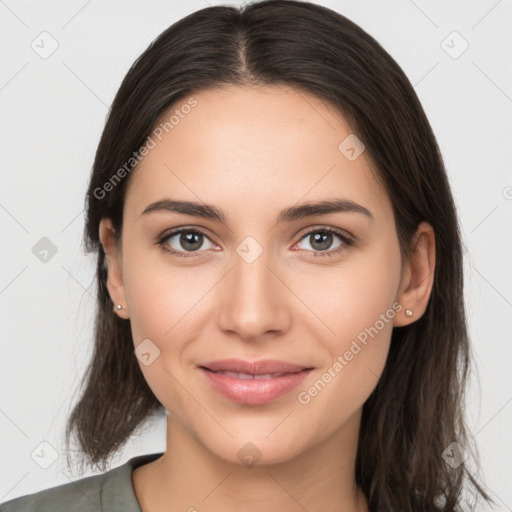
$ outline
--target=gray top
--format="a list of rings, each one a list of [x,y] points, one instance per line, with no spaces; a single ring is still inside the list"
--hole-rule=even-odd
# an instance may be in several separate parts
[[[136,497],[131,480],[131,473],[137,467],[153,461],[160,457],[164,453],[153,453],[132,458],[124,464],[102,474],[94,475],[31,494],[19,497],[0,504],[0,512],[67,512],[71,510],[75,512],[142,512]]]

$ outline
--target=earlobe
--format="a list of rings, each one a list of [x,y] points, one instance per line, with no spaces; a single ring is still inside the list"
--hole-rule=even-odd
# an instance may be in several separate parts
[[[435,267],[435,234],[431,225],[426,222],[422,222],[418,227],[417,231],[413,239],[409,260],[405,263],[402,275],[402,280],[399,292],[396,299],[403,307],[403,313],[395,316],[394,326],[402,326],[407,325],[415,321],[423,315],[427,307],[429,301],[433,283]]]
[[[125,292],[122,275],[122,260],[120,252],[115,242],[115,231],[112,225],[111,220],[107,218],[103,218],[100,222],[99,229],[99,236],[107,261],[108,272],[106,285],[113,303],[113,312],[123,318],[129,318]]]

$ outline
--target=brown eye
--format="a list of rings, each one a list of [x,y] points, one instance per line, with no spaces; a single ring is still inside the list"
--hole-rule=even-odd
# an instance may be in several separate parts
[[[172,232],[166,235],[159,240],[158,243],[165,251],[178,256],[194,256],[193,252],[201,252],[209,248],[204,246],[204,242],[210,239],[203,233],[194,229],[180,229]]]
[[[339,232],[331,228],[320,228],[304,234],[299,243],[306,241],[308,242],[309,247],[303,247],[306,251],[315,252],[314,256],[324,256],[323,252],[327,256],[340,252],[353,244],[352,240]],[[337,238],[339,241],[335,242]]]

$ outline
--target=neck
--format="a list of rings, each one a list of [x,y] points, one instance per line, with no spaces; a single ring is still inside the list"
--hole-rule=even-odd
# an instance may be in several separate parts
[[[360,410],[344,424],[343,428],[294,457],[283,462],[261,466],[257,463],[251,467],[226,461],[211,452],[187,431],[169,414],[167,422],[167,447],[164,455],[154,462],[140,467],[133,472],[132,479],[136,495],[143,512],[152,512],[181,510],[195,512],[243,510],[247,512],[261,512],[271,510],[293,511],[368,512],[366,498],[356,484],[354,471],[360,418]]]

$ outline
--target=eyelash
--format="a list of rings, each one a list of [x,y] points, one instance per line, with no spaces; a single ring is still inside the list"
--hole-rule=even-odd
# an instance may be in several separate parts
[[[331,257],[336,254],[340,253],[353,245],[353,241],[337,229],[320,226],[302,235],[299,242],[311,235],[318,232],[324,233],[333,234],[339,237],[343,243],[336,249],[325,251],[313,251],[313,258],[320,257]],[[157,243],[164,251],[174,256],[187,258],[190,257],[198,257],[195,253],[201,251],[196,251],[187,253],[186,251],[177,251],[169,248],[165,245],[169,238],[181,233],[191,233],[200,234],[209,239],[208,235],[202,231],[196,228],[181,228],[171,232],[163,234],[158,240]]]

